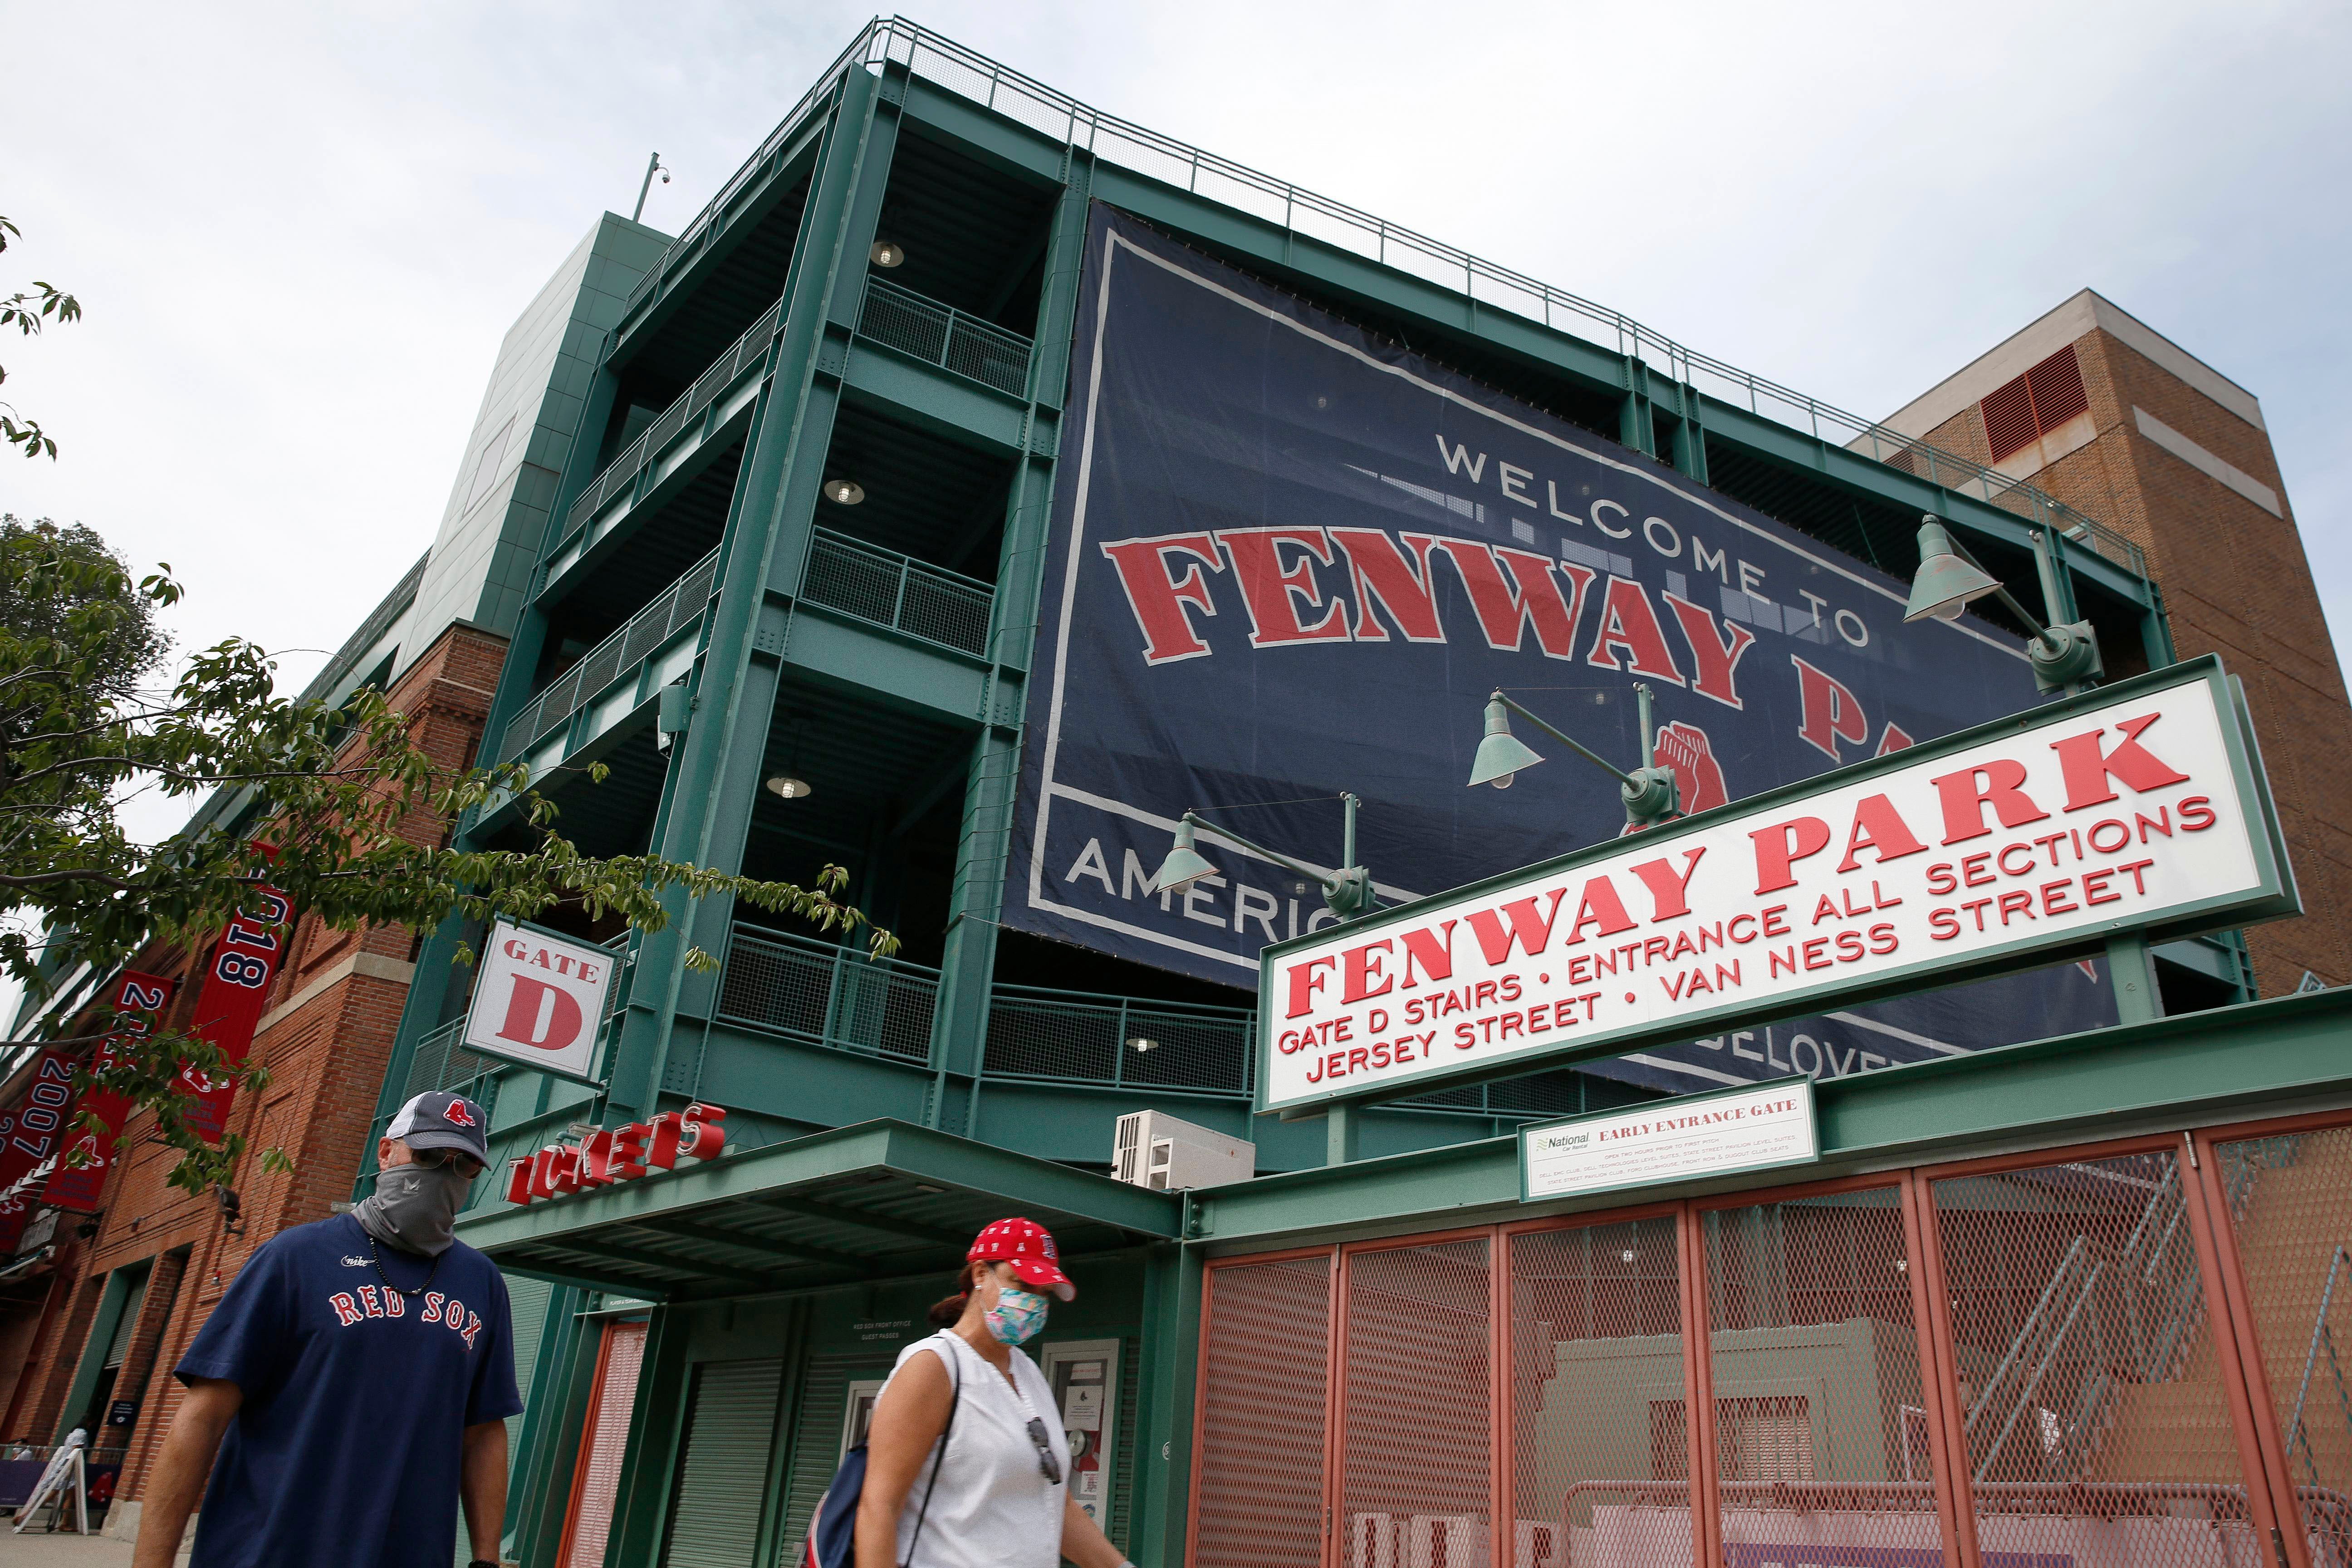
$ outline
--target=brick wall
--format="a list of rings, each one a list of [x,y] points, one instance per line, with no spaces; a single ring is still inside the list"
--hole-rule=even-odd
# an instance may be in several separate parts
[[[2244,686],[2307,914],[2247,932],[2262,995],[2294,990],[2305,970],[2332,984],[2352,983],[2352,708],[2271,442],[2263,431],[2105,331],[2095,328],[2074,343],[2096,434],[2090,443],[2032,474],[2032,482],[2139,544],[2164,595],[2176,650],[2183,658],[2216,652]],[[2284,516],[2280,518],[2147,439],[2137,426],[2135,406],[2278,492]],[[1937,447],[1984,462],[1990,449],[1979,409],[1972,405],[1925,437]]]
[[[253,1048],[270,1078],[259,1092],[241,1091],[228,1124],[250,1148],[233,1182],[242,1202],[242,1235],[229,1234],[216,1197],[189,1194],[167,1182],[177,1156],[163,1146],[141,1143],[139,1119],[101,1195],[96,1237],[85,1240],[72,1235],[74,1216],[65,1216],[56,1266],[64,1306],[35,1340],[13,1403],[16,1422],[4,1435],[51,1438],[83,1354],[109,1273],[147,1258],[157,1259],[120,1384],[128,1391],[144,1370],[144,1403],[132,1429],[118,1496],[137,1499],[183,1391],[170,1373],[253,1250],[281,1230],[327,1217],[355,1180],[405,997],[416,937],[400,926],[336,931],[299,916]],[[410,717],[412,735],[440,768],[457,770],[472,762],[506,647],[500,637],[457,625],[425,652],[388,694],[394,706]],[[415,842],[442,842],[447,824],[422,811],[401,825]],[[135,965],[161,973],[184,973],[189,955],[154,952]],[[292,1172],[264,1171],[259,1152],[278,1147],[295,1163]],[[173,1011],[194,1007],[193,975],[183,981]]]

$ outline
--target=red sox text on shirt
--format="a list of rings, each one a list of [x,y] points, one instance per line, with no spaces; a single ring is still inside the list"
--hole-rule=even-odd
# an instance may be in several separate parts
[[[399,1292],[365,1284],[352,1291],[333,1293],[329,1301],[341,1327],[354,1326],[368,1319],[399,1319],[406,1314],[406,1301]],[[473,1347],[483,1321],[461,1301],[430,1290],[424,1295],[421,1322],[444,1324],[461,1335],[468,1351]]]

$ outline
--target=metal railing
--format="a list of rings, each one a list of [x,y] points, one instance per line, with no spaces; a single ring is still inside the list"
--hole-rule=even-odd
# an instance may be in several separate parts
[[[2291,1466],[2300,1446],[2305,1466],[2314,1485],[2320,1481],[2311,1435],[2305,1421],[2305,1409],[2318,1360],[2323,1351],[2347,1432],[2352,1434],[2352,1394],[2328,1321],[2340,1268],[2352,1277],[2352,1253],[2339,1244],[2331,1256],[2309,1349],[2285,1436],[2285,1458]]]
[[[1964,1420],[1979,1482],[1990,1480],[2012,1438],[2024,1436],[2028,1452],[2038,1448],[2045,1479],[2074,1479],[2097,1450],[2113,1406],[2126,1386],[2168,1381],[2178,1375],[2193,1347],[2203,1315],[2202,1282],[2190,1236],[2186,1189],[2177,1163],[2156,1185],[2130,1237],[2113,1251],[2078,1233]],[[2038,1430],[2044,1418],[2036,1413],[2064,1404],[2055,1434]]]
[[[625,320],[677,264],[694,252],[706,231],[767,160],[798,132],[848,69],[893,64],[1083,153],[1250,214],[1288,233],[1347,251],[1456,292],[1470,300],[1607,345],[1672,379],[1747,405],[1752,412],[1903,468],[1945,489],[1975,494],[1995,506],[2049,526],[2145,577],[2145,556],[2129,540],[2035,487],[1681,344],[1622,313],[1426,236],[1098,110],[900,16],[877,20],[862,31],[632,291]]]
[[[877,277],[870,277],[861,306],[857,331],[861,336],[1017,397],[1026,393],[1034,342]]]
[[[817,1045],[915,1063],[928,1062],[939,979],[938,971],[903,961],[869,958],[859,947],[831,944],[783,932],[738,925],[732,934],[719,988],[718,1017]]]
[[[511,762],[614,680],[629,672],[677,632],[693,623],[703,612],[715,586],[719,552],[716,548],[625,624],[554,679],[516,713],[504,729],[497,758],[499,763]]]
[[[684,428],[742,374],[763,358],[779,326],[782,306],[780,299],[730,347],[717,357],[688,389],[665,408],[641,435],[600,470],[567,510],[565,536],[553,553],[559,553],[614,495],[627,488],[645,466],[657,457]]]
[[[1253,1091],[1255,1011],[1013,985],[996,985],[991,995],[982,1070],[990,1077],[1072,1081],[1108,1086],[1177,1089],[1242,1100]]]
[[[817,528],[801,590],[803,599],[977,657],[985,655],[994,590],[989,584],[823,528]]]

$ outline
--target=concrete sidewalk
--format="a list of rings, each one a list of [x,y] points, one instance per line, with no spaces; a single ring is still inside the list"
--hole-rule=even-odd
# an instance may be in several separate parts
[[[10,1523],[0,1526],[0,1563],[11,1568],[127,1568],[132,1559],[132,1544],[95,1534],[86,1539],[71,1532],[45,1533],[37,1524],[18,1536]]]

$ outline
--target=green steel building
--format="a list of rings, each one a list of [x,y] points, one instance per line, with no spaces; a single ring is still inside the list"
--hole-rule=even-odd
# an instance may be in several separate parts
[[[1082,1293],[1054,1314],[1041,1362],[1091,1420],[1081,1496],[1140,1564],[1347,1562],[1354,1568],[1692,1560],[1765,1504],[1737,1489],[1801,1479],[1860,1489],[1838,1507],[1945,1524],[1946,1561],[1993,1562],[1930,1463],[1969,1441],[1959,1409],[2032,1334],[1962,1324],[1887,1271],[1944,1203],[2005,1214],[2066,1206],[2063,1179],[1933,1175],[1945,1163],[2098,1135],[2128,1139],[2110,1184],[2203,1248],[2133,1256],[2192,1295],[2217,1234],[2174,1152],[2231,1150],[2235,1215],[2283,1169],[2318,1174],[2328,1131],[2181,1142],[2182,1129],[2347,1101],[2338,995],[2253,1005],[2234,936],[2171,942],[2154,960],[2170,1009],[2229,1007],[1822,1084],[1823,1195],[1729,1207],[1723,1183],[1660,1189],[1606,1235],[1604,1281],[1579,1205],[1518,1205],[1515,1129],[1532,1120],[1641,1103],[1654,1089],[1559,1068],[1320,1120],[1253,1116],[1254,1016],[1242,991],[1009,929],[1002,922],[1057,478],[1066,476],[1086,236],[1103,208],[1899,577],[1913,569],[1919,516],[1934,512],[1991,570],[2095,630],[2110,679],[2172,663],[2162,606],[2133,546],[2036,490],[1708,358],[1564,291],[1094,110],[905,21],[865,30],[676,238],[608,216],[509,343],[438,547],[396,612],[512,629],[483,760],[526,763],[579,846],[802,881],[837,863],[852,901],[903,940],[893,959],[719,899],[680,904],[658,936],[575,926],[620,964],[592,1079],[548,1075],[466,1051],[458,924],[424,942],[378,1117],[423,1089],[460,1088],[489,1110],[501,1158],[703,1103],[726,1110],[723,1160],[520,1206],[486,1178],[460,1230],[514,1275],[525,1414],[515,1447],[509,1555],[540,1565],[776,1563],[790,1559],[869,1398],[980,1224],[1017,1211],[1053,1227]],[[1847,1294],[1826,1316],[1779,1297],[1717,1323],[1723,1468],[1699,1497],[1684,1310],[1708,1312],[1700,1278],[1737,1226],[1845,1260]],[[1108,1177],[1116,1120],[1148,1108],[1255,1144],[1255,1182],[1179,1194]],[[1344,1400],[1349,1335],[1404,1300],[1433,1312],[1422,1351],[1457,1368],[1444,1391]],[[1639,1398],[1642,1440],[1553,1443],[1549,1469],[1506,1452],[1560,1426],[1561,1410],[1488,1406],[1548,1383],[1595,1408]],[[1461,1454],[1405,1464],[1384,1502],[1346,1446],[1421,1409]],[[2010,1402],[2056,1432],[2032,1479],[2058,1479],[2077,1424],[2116,1427],[2116,1405],[2002,1384]],[[2243,1477],[2208,1521],[2276,1526],[2287,1493]],[[1650,1555],[1608,1538],[1664,1510],[1685,1533]],[[524,832],[512,803],[462,825],[477,847]],[[1834,1435],[1885,1419],[1867,1464],[1832,1458]],[[2143,1354],[2147,1380],[2214,1362],[2174,1304],[2205,1351]],[[1937,1267],[1973,1268],[2000,1248],[1948,1235]],[[1204,1340],[1204,1321],[1248,1299],[1257,1329]],[[1977,1479],[1984,1500],[2023,1440],[2003,1436]],[[1220,1396],[1221,1386],[1280,1377],[1282,1395]],[[1523,1318],[1551,1335],[1529,1374]]]

